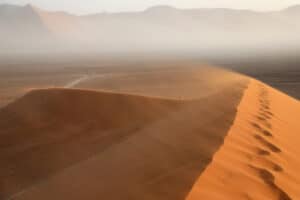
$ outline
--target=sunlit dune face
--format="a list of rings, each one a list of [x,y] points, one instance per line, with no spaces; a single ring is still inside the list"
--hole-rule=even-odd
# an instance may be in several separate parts
[[[299,161],[295,156],[300,153],[298,146],[300,141],[300,137],[296,134],[300,131],[300,127],[297,121],[300,117],[300,106],[298,101],[287,96],[257,81],[252,80],[238,108],[238,112],[234,123],[225,139],[224,144],[214,156],[212,163],[207,167],[203,174],[199,177],[186,200],[207,199],[218,199],[222,200],[235,199],[272,199],[289,200],[300,198],[300,193],[298,189],[300,178],[298,171],[299,165]]]

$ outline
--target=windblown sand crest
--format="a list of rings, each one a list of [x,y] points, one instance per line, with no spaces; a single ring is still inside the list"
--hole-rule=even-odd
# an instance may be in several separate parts
[[[239,106],[237,114],[234,123],[225,139],[224,144],[214,156],[213,161],[202,174],[197,181],[186,200],[203,199],[243,199],[248,200],[253,199],[266,199],[291,200],[300,198],[300,175],[298,171],[300,166],[299,153],[300,138],[298,134],[300,131],[299,118],[300,120],[300,105],[298,101],[262,83],[252,79]]]
[[[245,77],[234,75],[228,77],[227,83],[202,98],[194,99],[190,98],[182,99],[173,88],[172,95],[168,93],[166,97],[162,97],[163,92],[160,88],[158,97],[148,97],[130,94],[72,89],[52,89],[34,90],[15,102],[8,105],[0,111],[0,125],[1,131],[0,156],[1,160],[0,199],[97,199],[101,198],[110,199],[166,199],[179,200],[184,199],[221,144],[234,119],[236,109],[248,81]],[[210,91],[202,91],[195,88],[194,93],[204,93]],[[189,94],[192,94],[192,84],[189,84]],[[151,89],[152,95],[155,90]]]

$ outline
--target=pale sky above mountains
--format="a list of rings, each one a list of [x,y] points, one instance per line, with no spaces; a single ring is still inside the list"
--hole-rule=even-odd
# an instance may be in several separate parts
[[[133,11],[140,11],[152,6],[159,5],[168,5],[173,6],[179,8],[225,8],[244,9],[248,9],[261,11],[278,10],[291,6],[291,5],[300,4],[300,0],[200,0],[134,0],[69,0],[0,0],[0,4],[8,3],[9,4],[17,4],[21,5],[28,4],[32,4],[41,8],[52,11],[61,10],[69,12],[76,14],[84,14],[107,11],[108,12]]]

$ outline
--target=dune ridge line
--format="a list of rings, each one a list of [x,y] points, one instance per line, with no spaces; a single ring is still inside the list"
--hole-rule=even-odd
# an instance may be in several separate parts
[[[300,166],[300,163],[298,158],[300,139],[298,135],[300,127],[297,121],[300,117],[300,106],[298,101],[256,80],[252,79],[238,107],[238,111],[235,120],[226,137],[223,145],[214,156],[212,161],[198,179],[186,200],[201,199],[243,199],[247,200],[256,199],[266,199],[291,200],[300,198],[300,193],[298,189],[300,177],[297,172]]]
[[[185,198],[196,179],[210,162],[212,156],[222,143],[226,133],[232,123],[236,113],[236,109],[248,80],[236,82],[235,87],[229,87],[206,97],[191,101],[173,100],[132,95],[70,89],[52,89],[36,90],[29,93],[22,98],[0,110],[0,125],[1,131],[0,156],[2,161],[1,198],[26,199],[97,199],[102,196],[108,199],[164,199],[181,200]]]

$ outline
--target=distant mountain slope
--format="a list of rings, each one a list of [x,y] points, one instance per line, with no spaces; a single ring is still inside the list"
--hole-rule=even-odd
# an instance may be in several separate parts
[[[24,6],[0,5],[0,26],[3,30],[0,37],[9,44],[15,41],[25,41],[31,38],[30,43],[35,43],[40,37],[43,42],[50,40],[51,46],[62,45],[59,47],[81,50],[102,50],[123,49],[127,50],[142,49],[154,50],[161,49],[165,50],[188,49],[207,49],[235,47],[240,48],[241,46],[254,48],[266,47],[273,48],[274,44],[281,48],[284,45],[300,45],[299,6],[294,6],[281,11],[271,12],[258,12],[247,10],[219,9],[179,9],[168,6],[156,6],[141,12],[101,13],[83,16],[76,16],[63,12],[50,12],[39,9],[30,5]],[[52,36],[58,41],[57,44],[51,41]]]
[[[293,14],[300,15],[300,5],[294,5],[296,6],[291,6],[287,8],[284,10],[282,11],[286,14]]]
[[[54,34],[58,36],[64,35],[65,37],[65,34],[71,34],[78,30],[77,29],[79,25],[78,22],[78,17],[67,13],[65,12],[50,12],[34,7],[34,10],[36,14],[40,17],[44,25]]]
[[[37,14],[32,6],[28,5],[24,7],[15,6],[9,5],[0,5],[0,17],[1,37],[13,37],[11,38],[16,39],[19,37],[24,37],[24,38],[28,37],[33,39],[37,36],[46,35],[44,34],[49,34],[49,30],[48,29],[44,24],[42,20]],[[1,38],[4,39],[8,39],[6,38]],[[23,38],[18,38],[21,39]]]

